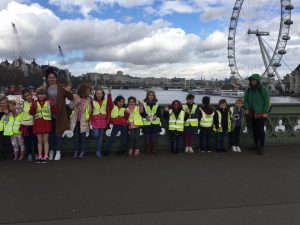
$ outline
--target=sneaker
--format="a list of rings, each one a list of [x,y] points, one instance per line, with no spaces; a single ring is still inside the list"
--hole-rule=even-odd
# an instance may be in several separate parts
[[[50,150],[49,153],[49,160],[53,160],[54,158],[54,150]]]
[[[189,147],[189,151],[190,153],[194,153],[194,151],[192,147]]]
[[[237,147],[236,146],[232,146],[232,150],[233,152],[237,152]]]
[[[30,161],[28,162],[33,161],[33,159],[32,154],[28,154],[27,159],[27,161]]]
[[[128,154],[130,156],[134,155],[133,154],[133,149],[129,149]]]
[[[77,157],[80,159],[84,159],[85,157],[85,152],[83,151],[81,151],[80,155]]]
[[[39,159],[35,162],[39,164],[44,162],[43,161],[42,159],[41,159]]]
[[[54,160],[57,161],[61,159],[61,152],[60,151],[56,151],[55,157]]]
[[[185,153],[189,153],[189,147],[187,145],[185,148],[185,152],[184,150]]]
[[[241,151],[240,147],[238,146],[236,146],[236,151],[240,153]]]
[[[137,148],[134,152],[134,156],[138,156],[140,154],[140,150],[138,149]]]
[[[205,152],[209,153],[213,152],[209,149]]]
[[[96,151],[96,156],[97,158],[101,158],[101,152],[100,151]]]
[[[44,156],[43,160],[42,158],[40,163],[44,163],[43,164],[48,162],[49,158],[48,160],[48,156],[46,159]]]
[[[203,150],[199,149],[199,152],[204,153],[205,153],[205,150]]]

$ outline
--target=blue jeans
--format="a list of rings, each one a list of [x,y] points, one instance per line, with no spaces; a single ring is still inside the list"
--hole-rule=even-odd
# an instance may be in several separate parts
[[[77,151],[80,152],[85,152],[86,150],[86,145],[87,141],[86,132],[82,133],[80,133],[80,122],[76,122],[76,125],[73,132],[74,132],[73,147],[73,152]]]
[[[240,146],[240,137],[241,127],[239,126],[237,127],[235,127],[233,131],[232,131],[230,135],[231,135],[230,144],[232,146]]]
[[[103,139],[103,137],[105,130],[104,128],[94,128],[92,133],[94,138],[96,139],[96,151],[99,151],[101,154]]]
[[[213,131],[212,127],[207,128],[203,127],[201,127],[200,132],[200,150],[207,150],[205,151],[211,150],[211,144],[210,139],[211,141],[212,131]]]
[[[58,135],[56,135],[56,118],[51,118],[52,131],[49,135],[49,150],[61,151],[62,147],[61,149],[62,143],[62,136]]]
[[[225,146],[224,148],[224,139],[226,135],[226,133],[224,132],[217,132],[216,135],[216,148],[217,152],[219,150],[224,150]]]
[[[126,151],[127,150],[127,146],[128,130],[127,125],[113,125],[112,132],[111,130],[111,135],[107,145],[106,151],[109,152],[110,152],[112,145],[114,142],[117,135],[119,131],[121,132],[121,136],[120,137],[122,141],[121,149],[122,151]]]

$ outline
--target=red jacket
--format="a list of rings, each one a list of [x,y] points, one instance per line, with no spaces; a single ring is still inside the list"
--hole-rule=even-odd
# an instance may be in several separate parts
[[[126,110],[124,116],[125,117],[111,118],[110,119],[110,123],[114,125],[126,125],[127,127],[128,123],[128,119],[130,115]],[[111,109],[109,114],[111,114],[112,109]]]

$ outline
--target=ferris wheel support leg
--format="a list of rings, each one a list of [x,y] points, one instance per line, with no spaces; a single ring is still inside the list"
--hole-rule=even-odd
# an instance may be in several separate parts
[[[266,71],[269,72],[268,70],[268,66],[270,62],[271,61],[267,62],[266,54],[267,54],[265,51],[265,47],[262,41],[261,36],[257,35],[259,43],[262,56]],[[269,57],[268,60],[270,60]],[[261,75],[264,76],[264,75],[265,74]]]
[[[267,56],[269,63],[269,65],[271,61],[271,57],[267,50],[267,49],[263,42],[260,35],[259,37],[258,35],[258,38],[259,42],[263,57],[266,69],[266,70],[269,74],[269,68],[267,64],[266,66],[265,56]],[[276,76],[277,77],[280,84],[280,86],[283,92],[285,92],[284,87],[282,83],[282,81],[278,73],[276,68],[271,65],[272,69],[274,72]],[[263,75],[264,77],[264,74]]]

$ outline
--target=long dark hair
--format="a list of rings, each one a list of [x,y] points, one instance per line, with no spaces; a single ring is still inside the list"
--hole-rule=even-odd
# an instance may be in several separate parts
[[[100,90],[101,92],[102,90],[102,98],[100,99],[104,100],[105,98],[106,93],[105,93],[103,89],[99,88],[98,87],[95,91],[94,96],[94,100],[97,101],[98,100],[96,96],[96,92]]]
[[[125,105],[125,99],[122,95],[120,95],[116,97],[114,101],[114,103],[116,106],[118,101],[119,102],[121,100],[123,100]]]

